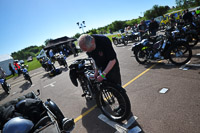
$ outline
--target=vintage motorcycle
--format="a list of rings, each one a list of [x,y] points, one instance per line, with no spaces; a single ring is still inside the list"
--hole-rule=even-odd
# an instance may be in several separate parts
[[[31,92],[23,96],[6,103],[0,106],[0,113],[1,111],[0,118],[1,118],[0,125],[0,130],[2,130],[2,133],[16,133],[20,132],[27,133],[33,133],[31,132],[38,133],[44,132],[61,133],[68,132],[72,131],[75,125],[74,121],[73,119],[69,119],[65,117],[59,108],[53,101],[49,99],[48,98],[46,102],[44,102],[37,96],[41,94],[40,93],[38,89],[38,94]]]
[[[191,59],[192,55],[192,51],[188,44],[187,40],[183,38],[178,38],[178,39],[171,33],[171,29],[167,29],[164,37],[163,35],[162,35],[154,37],[149,37],[148,39],[144,39],[140,42],[135,44],[133,44],[132,49],[133,53],[135,56],[137,62],[141,64],[143,64],[151,60],[158,60],[169,59],[173,64],[178,65],[182,65],[186,63]]]
[[[101,82],[98,82],[94,77],[93,61],[89,58],[85,58],[87,59],[79,59],[74,62],[69,66],[70,70],[69,75],[72,82],[77,88],[78,84],[78,80],[79,81],[81,88],[82,86],[83,93],[82,97],[85,97],[87,101],[88,100],[96,100],[96,102],[102,113],[110,119],[114,121],[120,122],[124,120],[129,116],[131,111],[130,112],[131,107],[129,98],[128,97],[124,88],[115,84],[111,83],[105,79]]]
[[[197,25],[193,22],[184,26],[182,25],[177,25],[177,26],[176,30],[172,31],[175,35],[176,33],[176,38],[185,38],[187,41],[190,47],[192,47],[196,45],[197,45],[197,44],[199,40],[198,33],[197,31],[199,27],[197,27]]]
[[[9,94],[11,89],[10,85],[8,83],[7,85],[6,79],[0,78],[0,82],[2,86],[2,87],[7,94]]]
[[[122,34],[121,33],[121,37],[112,37],[112,42],[113,40],[114,45],[123,44],[126,46],[128,43],[128,38]]]

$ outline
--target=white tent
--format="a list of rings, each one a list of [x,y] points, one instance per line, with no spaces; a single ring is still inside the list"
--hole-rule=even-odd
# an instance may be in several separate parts
[[[0,55],[0,67],[3,68],[4,72],[5,70],[6,75],[11,75],[11,71],[9,69],[9,63],[11,63],[13,68],[14,68],[13,62],[14,60],[13,59],[10,55],[6,54],[7,55]]]

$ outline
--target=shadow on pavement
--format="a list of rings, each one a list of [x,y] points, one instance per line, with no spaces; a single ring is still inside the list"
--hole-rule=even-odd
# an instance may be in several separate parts
[[[98,117],[101,113],[100,109],[98,109],[97,107],[88,114],[82,118],[82,124],[85,128],[87,133],[99,133],[103,132],[104,133],[108,133],[115,132],[115,129],[114,129],[101,121]],[[96,105],[96,101],[94,100],[92,101],[86,101],[86,105],[88,105],[82,109],[81,114],[85,113],[87,111],[91,108]],[[80,130],[79,132],[81,132]]]
[[[31,87],[31,83],[30,85],[29,81],[26,81],[25,83],[18,87],[20,88],[21,88],[20,94],[21,93],[26,90],[27,90]]]
[[[6,94],[4,90],[1,90],[4,92],[0,94],[0,101],[4,99],[8,96],[10,95]],[[0,88],[0,89],[4,89],[2,88]]]

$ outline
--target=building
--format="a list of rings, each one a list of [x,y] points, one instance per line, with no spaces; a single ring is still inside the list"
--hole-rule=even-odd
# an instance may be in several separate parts
[[[0,67],[3,68],[3,69],[8,77],[8,75],[11,75],[11,71],[9,69],[9,63],[11,63],[13,67],[14,70],[13,60],[14,61],[12,57],[10,55],[6,54],[7,55],[0,55]]]

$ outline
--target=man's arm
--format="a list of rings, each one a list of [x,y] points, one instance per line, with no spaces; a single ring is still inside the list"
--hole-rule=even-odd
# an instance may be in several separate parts
[[[114,59],[110,61],[109,62],[107,66],[103,72],[106,74],[108,74],[111,69],[112,69],[116,62],[116,59]],[[104,74],[104,76],[105,76],[105,75]]]
[[[97,80],[100,82],[104,79],[111,69],[112,69],[116,62],[116,59],[114,59],[110,61],[109,62],[107,66],[103,72],[102,73],[102,74],[97,77]]]

